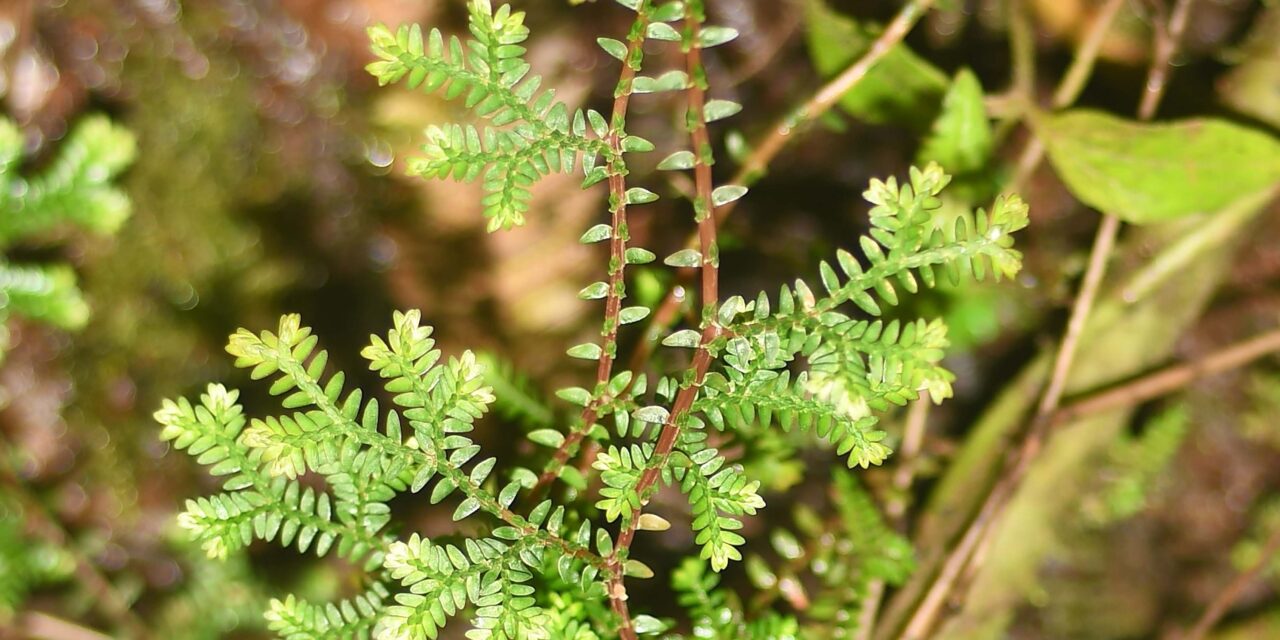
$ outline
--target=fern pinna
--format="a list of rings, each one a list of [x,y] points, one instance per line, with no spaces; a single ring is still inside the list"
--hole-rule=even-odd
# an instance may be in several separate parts
[[[711,574],[742,558],[743,520],[766,508],[760,481],[727,448],[767,441],[796,428],[826,442],[854,468],[878,464],[891,453],[877,416],[926,392],[937,402],[951,395],[951,375],[940,363],[948,342],[941,321],[877,319],[900,296],[948,277],[1012,277],[1021,266],[1010,235],[1027,225],[1026,206],[1015,196],[1000,197],[988,211],[942,216],[940,195],[950,178],[936,165],[911,170],[908,181],[874,181],[869,190],[871,232],[856,243],[862,257],[841,250],[835,264],[819,263],[820,288],[798,280],[772,296],[720,298],[716,210],[744,196],[745,186],[713,184],[714,153],[707,125],[741,110],[731,101],[711,99],[701,51],[733,40],[731,28],[707,25],[703,2],[617,1],[636,15],[625,40],[600,38],[599,45],[622,65],[610,114],[570,109],[540,85],[524,58],[524,13],[470,0],[468,40],[411,27],[370,29],[376,61],[368,67],[383,85],[398,82],[460,101],[481,123],[432,125],[421,157],[408,161],[414,175],[483,181],[483,209],[491,231],[522,224],[529,211],[529,187],[547,173],[582,170],[584,187],[607,182],[609,220],[584,231],[582,243],[608,243],[605,279],[583,287],[580,298],[605,301],[599,341],[570,347],[568,355],[597,362],[594,384],[557,391],[574,416],[568,425],[550,426],[543,410],[529,439],[549,450],[540,464],[499,466],[468,435],[496,401],[479,360],[470,352],[445,360],[417,310],[395,314],[389,335],[374,338],[362,354],[385,383],[391,409],[327,371],[327,356],[296,315],[283,318],[275,332],[234,334],[228,349],[255,379],[272,378],[271,391],[290,413],[269,419],[245,419],[235,392],[213,384],[198,401],[167,402],[157,414],[165,437],[225,478],[223,494],[191,501],[181,521],[213,556],[226,556],[261,538],[346,558],[364,568],[365,590],[342,603],[308,603],[292,596],[274,602],[267,615],[272,628],[284,638],[433,638],[457,616],[468,617],[471,638],[629,638],[672,631],[682,623],[631,611],[661,607],[628,601],[626,580],[654,575],[630,550],[638,532],[667,530],[672,523],[648,509],[655,492],[667,486],[686,496],[698,554],[675,574],[679,598],[702,637],[820,636],[851,621],[837,615],[748,614]],[[627,306],[627,267],[654,261],[654,252],[630,244],[627,220],[633,208],[659,199],[655,192],[630,184],[629,155],[653,151],[654,145],[626,130],[627,107],[634,95],[663,92],[682,93],[690,148],[673,151],[656,166],[663,171],[691,171],[696,244],[668,255],[666,265],[700,270],[700,322],[665,333],[663,346],[692,351],[685,371],[657,379],[617,366],[619,329],[651,315],[647,306]],[[406,491],[457,505],[452,516],[474,534],[437,539],[393,531],[388,501]],[[851,544],[893,550],[896,560],[840,570],[868,582],[909,571],[909,548],[887,531],[873,541],[847,524]],[[683,52],[684,68],[642,73],[646,41],[670,41]],[[574,487],[565,500],[545,498],[561,480]],[[855,493],[848,479],[836,479],[836,488]],[[323,477],[323,491],[303,477]],[[836,578],[830,602],[841,601]]]

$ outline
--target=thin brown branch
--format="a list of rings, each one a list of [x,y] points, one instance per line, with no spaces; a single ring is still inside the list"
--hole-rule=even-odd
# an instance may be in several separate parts
[[[661,431],[652,456],[641,475],[634,490],[640,497],[641,510],[657,486],[661,472],[678,439],[683,419],[693,405],[712,360],[708,345],[721,335],[714,315],[718,305],[719,267],[716,220],[711,167],[713,155],[704,112],[706,97],[706,74],[701,57],[700,32],[705,13],[701,2],[691,0],[686,7],[684,40],[686,72],[689,84],[685,92],[695,161],[694,168],[695,194],[694,207],[698,230],[702,277],[700,302],[703,310],[703,331],[692,365],[694,373],[692,381],[679,391]],[[612,608],[621,618],[620,637],[624,640],[635,640],[636,635],[627,610],[623,566],[634,538],[640,515],[638,511],[625,520],[612,555],[615,570],[608,589]]]
[[[906,531],[906,513],[910,503],[910,493],[918,467],[917,460],[922,447],[931,406],[927,393],[922,395],[909,406],[904,426],[902,443],[896,458],[896,467],[892,478],[891,493],[885,504],[885,512],[890,524],[900,531]],[[880,606],[887,586],[884,580],[874,580],[868,586],[867,593],[860,605],[861,612],[856,636],[857,640],[871,640]]]
[[[1055,358],[1049,380],[1021,446],[1007,462],[1005,470],[986,497],[976,517],[971,521],[956,547],[949,551],[940,573],[936,576],[910,618],[900,638],[910,640],[926,637],[936,623],[942,608],[962,576],[975,574],[995,537],[999,520],[1035,460],[1039,457],[1054,421],[1053,416],[1061,400],[1084,326],[1092,309],[1120,224],[1118,219],[1104,213],[1090,256],[1090,261],[1065,334]],[[1167,26],[1157,32],[1151,68],[1148,72],[1146,93],[1138,109],[1139,118],[1146,121],[1153,117],[1168,78],[1168,71],[1156,71],[1155,66],[1167,67],[1185,30],[1192,0],[1178,0]],[[1069,72],[1055,94],[1055,107],[1059,99],[1072,101],[1084,83]],[[1106,28],[1093,28],[1081,48],[1099,46]],[[1018,176],[1024,179],[1039,161],[1042,149],[1032,161],[1020,165]],[[1096,21],[1107,26],[1115,15],[1107,16],[1107,7],[1103,9]],[[1078,54],[1077,59],[1096,56],[1096,51],[1088,55]],[[1148,101],[1149,94],[1157,97]]]
[[[1039,422],[1056,410],[1060,402],[1079,347],[1079,342],[1099,292],[1109,259],[1121,226],[1120,220],[1115,216],[1104,214],[1095,237],[1086,271],[1069,319],[1067,327],[1055,357],[1049,380],[1037,408],[1035,419]],[[1044,434],[1034,429],[1030,437],[1039,440]],[[1038,442],[1032,445],[1038,449]]]
[[[1263,549],[1255,563],[1234,578],[1211,602],[1190,632],[1186,636],[1185,640],[1203,640],[1249,585],[1253,583],[1273,560],[1280,549],[1280,528],[1277,528],[1269,537]]]
[[[1126,0],[1109,0],[1097,12],[1086,29],[1085,35],[1076,51],[1071,64],[1055,91],[1051,100],[1051,107],[1056,110],[1064,109],[1074,104],[1091,75],[1106,35],[1120,9],[1124,6]],[[1040,139],[1032,135],[1016,163],[1015,175],[1010,184],[1010,191],[1019,191],[1027,182],[1043,160],[1045,149]],[[1034,103],[1034,96],[1028,94],[1025,98],[1027,104]],[[1014,0],[1021,4],[1026,0]]]
[[[15,630],[19,635],[15,638],[26,638],[32,640],[111,640],[110,636],[104,634],[76,623],[44,613],[32,611],[20,614],[15,621]],[[7,636],[0,634],[0,638]]]
[[[639,8],[628,36],[627,52],[623,60],[612,109],[607,142],[612,152],[608,161],[608,181],[611,228],[608,290],[604,312],[602,353],[598,362],[595,387],[592,400],[583,408],[577,428],[571,430],[557,449],[526,499],[532,502],[540,500],[595,424],[600,407],[611,399],[605,394],[616,357],[619,316],[625,291],[625,256],[627,235],[626,210],[626,169],[623,157],[622,141],[634,78],[639,70],[642,50],[648,24],[649,0],[645,0]]]
[[[1183,388],[1199,379],[1239,368],[1257,359],[1280,351],[1280,328],[1232,345],[1195,361],[1176,365],[1139,378],[1117,387],[1096,393],[1069,404],[1053,415],[1054,423],[1062,423],[1124,407],[1130,407],[1166,395]]]

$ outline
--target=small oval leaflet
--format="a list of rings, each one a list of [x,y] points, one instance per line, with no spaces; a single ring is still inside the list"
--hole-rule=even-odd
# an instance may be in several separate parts
[[[714,47],[731,41],[737,38],[739,34],[737,30],[729,27],[717,26],[707,26],[702,29],[699,35],[699,43],[701,47],[706,48]]]
[[[671,154],[664,159],[657,165],[657,169],[662,170],[682,170],[692,168],[695,163],[695,158],[692,152],[687,150],[681,150]]]
[[[656,424],[664,423],[669,416],[668,410],[660,406],[645,406],[636,410],[632,414],[633,418],[640,421]]]
[[[567,355],[574,358],[590,360],[598,360],[604,352],[599,345],[592,343],[583,343],[574,346],[566,351]]]
[[[540,445],[552,448],[557,448],[562,445],[565,439],[563,434],[553,429],[541,429],[530,432],[526,437],[531,441]]]
[[[579,387],[568,387],[556,391],[556,396],[568,402],[581,406],[586,406],[591,400],[591,393],[586,389]]]
[[[655,40],[676,42],[681,40],[680,34],[671,26],[662,22],[654,22],[649,25],[647,31],[648,38]]]
[[[652,252],[639,247],[633,247],[626,249],[624,256],[627,264],[646,264],[651,262],[656,259],[656,255]]]
[[[740,112],[743,108],[741,104],[729,100],[715,99],[707,102],[704,106],[704,119],[707,123],[727,118]]]
[[[694,249],[683,249],[672,254],[664,259],[664,264],[674,267],[697,267],[701,265],[702,257],[699,251]]]
[[[599,281],[585,287],[580,291],[578,295],[580,299],[588,300],[604,298],[608,293],[609,286],[607,282]]]
[[[712,194],[712,201],[715,206],[722,206],[740,199],[748,191],[747,187],[738,185],[725,185],[715,189]]]
[[[621,143],[622,150],[625,152],[646,152],[653,151],[655,147],[652,142],[638,136],[631,135],[623,139]]]
[[[587,230],[580,238],[580,243],[585,244],[594,243],[610,239],[612,235],[611,227],[607,224],[602,223],[594,226]]]
[[[700,335],[696,330],[686,329],[671,334],[662,340],[662,344],[669,347],[688,348],[696,348],[700,342]]]
[[[659,199],[657,194],[647,189],[640,187],[632,187],[627,190],[625,194],[625,199],[628,205],[636,205],[650,203]]]
[[[624,325],[636,322],[645,319],[650,313],[650,308],[642,306],[633,306],[624,308],[619,313],[619,323]]]
[[[623,60],[626,56],[627,48],[625,44],[615,39],[604,37],[599,37],[597,42],[604,51],[611,56],[619,60]]]

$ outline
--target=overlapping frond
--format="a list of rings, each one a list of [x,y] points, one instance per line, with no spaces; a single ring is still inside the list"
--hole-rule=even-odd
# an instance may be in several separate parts
[[[470,38],[465,41],[455,36],[447,38],[436,28],[424,33],[419,25],[403,26],[394,33],[380,25],[368,30],[374,54],[380,59],[367,67],[382,85],[404,80],[409,88],[442,92],[446,100],[461,98],[466,108],[490,124],[480,128],[469,125],[452,124],[428,128],[423,156],[410,161],[410,173],[433,178],[453,177],[466,182],[481,177],[486,195],[483,203],[490,230],[522,225],[529,206],[531,184],[549,173],[573,170],[581,159],[588,183],[598,182],[606,175],[596,161],[613,153],[603,139],[608,131],[603,116],[593,111],[571,110],[555,98],[555,90],[541,90],[541,77],[530,74],[523,44],[529,33],[524,23],[525,14],[504,4],[495,11],[488,0],[468,1]]]
[[[284,637],[362,637],[383,628],[382,637],[433,638],[448,617],[465,607],[474,608],[472,637],[523,638],[542,618],[525,585],[535,572],[544,570],[588,593],[602,593],[601,580],[611,569],[596,550],[612,545],[609,534],[583,521],[567,526],[565,508],[544,500],[524,516],[510,510],[519,491],[531,482],[528,471],[495,488],[490,477],[498,461],[490,457],[471,464],[481,450],[467,435],[494,399],[480,364],[470,351],[445,361],[416,311],[395,314],[391,331],[384,337],[374,336],[363,352],[403,413],[381,413],[375,400],[365,401],[359,389],[346,392],[342,373],[326,375],[327,354],[297,315],[283,316],[276,330],[256,334],[242,330],[231,337],[228,349],[255,379],[273,378],[270,390],[292,414],[247,420],[235,392],[214,384],[194,403],[185,399],[165,402],[155,417],[164,426],[162,437],[195,457],[223,480],[224,493],[190,501],[179,520],[211,557],[224,558],[255,540],[275,541],[323,556],[332,550],[361,564],[376,579],[399,580],[407,590],[391,598],[379,587],[346,603],[312,604],[287,599],[272,606],[268,621]],[[453,518],[461,520],[482,511],[498,522],[488,536],[463,540],[460,548],[418,538],[399,543],[383,532],[390,518],[387,502],[399,492],[424,490],[430,484],[433,503],[461,493]],[[445,600],[422,600],[424,574],[414,573],[409,567],[433,567],[444,596],[461,589],[472,596],[449,609]],[[465,548],[466,566],[445,574],[438,558],[454,559]],[[328,490],[319,490],[300,481],[309,474],[324,477]]]
[[[103,117],[95,116],[80,121],[61,144],[52,162],[39,173],[27,176],[19,173],[25,143],[21,131],[10,121],[0,118],[0,248],[6,249],[20,242],[47,242],[57,233],[77,228],[99,233],[113,233],[129,215],[131,205],[125,195],[112,182],[132,161],[136,150],[132,135]],[[0,324],[13,312],[64,329],[81,328],[89,318],[89,308],[77,287],[75,274],[68,265],[18,265],[0,256]]]

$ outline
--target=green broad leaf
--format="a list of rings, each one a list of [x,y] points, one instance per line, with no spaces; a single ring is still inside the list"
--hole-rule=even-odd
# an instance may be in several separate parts
[[[658,195],[653,192],[641,187],[631,187],[625,193],[625,199],[628,205],[636,205],[650,203],[659,199]]]
[[[579,242],[583,244],[590,244],[610,239],[612,236],[612,231],[610,225],[601,223],[592,227],[581,236]]]
[[[1052,165],[1074,195],[1087,205],[1136,225],[1170,220],[1190,214],[1216,212],[1240,199],[1280,183],[1280,142],[1272,135],[1217,119],[1194,119],[1146,125],[1091,110],[1075,110],[1034,119],[1036,133],[1044,140]]]
[[[692,168],[695,163],[695,158],[692,152],[687,150],[681,150],[673,153],[668,156],[657,165],[657,169],[662,170],[683,170]]]
[[[701,265],[702,257],[699,251],[695,249],[684,249],[667,256],[664,260],[664,264],[674,267],[681,267],[686,268],[697,267]]]
[[[742,105],[734,101],[719,99],[715,99],[707,102],[704,106],[704,119],[707,123],[730,117],[738,113],[743,109]]]
[[[619,323],[624,325],[636,322],[645,319],[650,313],[650,308],[642,306],[633,306],[621,309],[619,313]]]
[[[712,202],[717,207],[725,205],[735,201],[739,199],[747,193],[747,187],[738,185],[725,185],[715,189],[712,193]]]
[[[626,264],[646,264],[651,262],[656,259],[656,255],[652,252],[639,247],[627,248],[624,254]]]
[[[599,345],[592,343],[582,343],[569,348],[566,352],[570,357],[574,358],[590,360],[598,360],[604,352]]]
[[[668,410],[659,406],[648,406],[637,409],[632,413],[632,417],[640,421],[656,424],[666,423],[665,422],[669,416]]]
[[[700,342],[700,335],[697,331],[690,329],[685,329],[671,334],[662,340],[662,344],[669,347],[688,348],[697,348]]]
[[[934,119],[948,86],[947,75],[902,44],[898,44],[883,57],[856,86],[842,97],[839,104],[847,114],[868,122],[905,124],[923,132]],[[831,9],[824,0],[807,0],[805,17],[808,50],[816,70],[824,77],[834,77],[867,52],[880,31],[879,27],[863,24]]]
[[[540,429],[531,432],[526,436],[529,440],[537,444],[551,448],[558,448],[564,443],[565,439],[563,434],[553,429]]]
[[[936,162],[951,175],[960,175],[978,172],[986,166],[993,151],[994,142],[991,127],[985,111],[983,90],[979,81],[972,71],[966,68],[957,73],[942,102],[942,111],[917,155],[917,165],[924,166],[931,162]]]
[[[609,55],[621,61],[625,59],[627,51],[626,45],[622,42],[611,38],[602,37],[597,39],[599,46]]]

